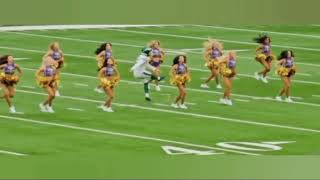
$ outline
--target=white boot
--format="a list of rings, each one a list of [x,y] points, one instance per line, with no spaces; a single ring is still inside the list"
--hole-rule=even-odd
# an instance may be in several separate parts
[[[53,106],[46,105],[46,108],[47,112],[52,113],[54,113],[54,111],[52,107]]]
[[[221,84],[217,84],[216,88],[218,89],[222,89],[222,88]]]
[[[280,96],[276,96],[275,100],[276,99],[278,101],[282,101],[282,97]]]
[[[180,107],[175,103],[172,103],[171,106],[172,107],[177,109],[178,108]]]
[[[188,108],[185,104],[181,104],[179,107],[182,109],[188,109]]]
[[[267,77],[261,77],[262,82],[267,83],[268,83]]]
[[[260,80],[261,78],[261,76],[257,73],[259,72],[255,72],[254,75],[254,76],[256,80]]]
[[[223,98],[222,98],[218,101],[222,104],[228,105],[227,104],[227,100]]]
[[[12,113],[16,113],[16,110],[14,106],[12,106],[9,108],[9,112]]]
[[[94,91],[101,94],[104,93],[104,92],[102,88],[98,88],[98,87],[94,89]]]
[[[40,102],[39,107],[41,112],[48,112],[45,106],[41,103]]]
[[[201,87],[202,88],[209,89],[210,87],[206,84],[201,84],[200,88]]]
[[[102,107],[103,111],[108,112],[114,112],[111,107],[104,106]]]
[[[290,98],[292,97],[287,97],[285,100],[286,102],[291,103],[294,101]]]

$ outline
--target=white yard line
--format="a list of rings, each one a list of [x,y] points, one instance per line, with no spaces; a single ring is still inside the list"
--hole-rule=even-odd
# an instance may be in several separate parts
[[[303,76],[313,76],[311,74],[305,73],[296,73],[296,75]]]
[[[0,150],[0,154],[14,155],[17,156],[27,156],[27,154],[18,153],[16,152],[12,152],[8,151]]]
[[[136,25],[132,24],[130,25],[46,25],[26,26],[0,26],[0,31],[18,31],[37,30],[43,31],[52,30],[60,30],[77,29],[75,30],[84,29],[92,29],[111,28],[118,28],[137,27],[176,27],[178,26],[179,27],[183,25],[174,25],[164,24]]]
[[[16,61],[29,60],[31,58],[14,58],[15,62]]]
[[[320,64],[306,63],[300,62],[296,62],[296,64],[303,65],[316,67],[320,67]]]
[[[239,97],[250,98],[258,100],[266,100],[278,102],[277,100],[271,97],[260,97],[247,95],[237,94],[231,94],[234,96]],[[222,95],[223,93],[223,92],[208,90],[204,90],[198,89],[188,88],[189,91],[199,92],[208,93],[218,94]],[[97,77],[93,76],[83,75],[79,74],[67,73],[63,73],[61,74],[78,77],[83,77],[87,78],[96,79],[97,81]],[[290,104],[308,105],[309,106],[320,107],[320,104],[311,103],[301,102],[294,102]],[[120,80],[123,82],[134,84],[141,84],[141,82],[130,81],[126,80]],[[173,86],[161,85],[163,87],[174,89],[176,89],[177,88]],[[24,68],[24,70],[27,70],[36,71],[36,69],[28,68]]]
[[[272,31],[266,31],[262,30],[246,29],[242,28],[228,27],[218,26],[200,25],[192,25],[190,26],[200,27],[204,27],[208,28],[219,29],[233,31],[251,32],[256,33],[264,33],[280,35],[289,36],[301,37],[305,38],[320,39],[320,36],[318,35],[311,35],[295,33],[278,32]]]
[[[103,29],[109,31],[114,31],[139,34],[149,35],[162,36],[178,38],[190,39],[201,40],[205,40],[209,39],[206,37],[202,37],[183,35],[173,34],[161,33],[157,33],[142,31],[127,30],[119,29],[114,29],[110,28],[112,29]],[[273,47],[285,48],[301,50],[310,51],[320,52],[320,49],[311,48],[303,47],[288,46],[280,45],[273,44]],[[216,39],[222,42],[237,44],[253,45],[257,46],[257,43],[251,42],[240,41],[232,40],[220,39],[218,38]]]
[[[313,95],[311,96],[316,97],[320,98],[320,95]]]
[[[171,106],[167,104],[157,103],[151,103],[158,106],[166,107],[170,107]]]
[[[0,49],[5,49],[21,51],[31,52],[38,53],[45,53],[45,51],[35,50],[21,48],[9,47],[0,46]],[[299,80],[293,80],[293,82],[301,83],[306,84],[320,85],[320,82],[307,81]],[[92,59],[94,59],[96,58],[92,56],[88,56],[72,54],[65,53],[66,56],[76,57]],[[202,69],[196,68],[190,68],[190,70],[194,71],[205,72],[209,72],[209,70]],[[133,64],[134,62],[134,61],[119,59],[118,58],[118,62],[128,63]],[[238,76],[241,76],[250,78],[254,78],[254,75],[247,74],[243,74],[239,73]],[[281,81],[281,79],[279,78],[268,77],[270,78],[268,79]],[[167,67],[171,68],[171,66],[167,65],[163,65],[163,67]]]
[[[234,98],[235,101],[244,102],[250,102],[250,100],[242,99]]]
[[[89,85],[88,84],[78,83],[73,83],[74,85],[84,87],[88,87]]]
[[[68,110],[75,111],[85,111],[83,109],[75,108],[67,108]]]
[[[283,125],[267,123],[259,122],[252,120],[244,120],[240,119],[223,117],[219,116],[214,116],[195,113],[191,113],[180,111],[169,110],[149,107],[131,104],[113,103],[114,106],[126,107],[136,109],[143,109],[141,110],[160,112],[166,113],[175,114],[192,117],[195,117],[203,119],[208,119],[222,121],[230,122],[234,123],[247,124],[259,126],[271,127],[284,129],[288,129],[297,131],[308,132],[320,133],[320,130],[316,129],[312,129]],[[60,96],[60,98],[82,101],[87,102],[99,103],[104,103],[104,101],[102,101],[90,99],[80,97],[64,96]],[[47,96],[47,94],[38,92],[22,90],[17,90],[18,92],[32,94],[38,95]]]
[[[24,118],[7,116],[0,115],[0,118],[13,120],[25,122],[36,124],[59,127],[64,128],[89,132],[104,134],[122,137],[137,139],[148,141],[152,141],[156,142],[167,143],[177,144],[186,146],[202,148],[233,153],[237,154],[252,155],[261,155],[259,154],[251,153],[233,150],[226,149],[217,147],[213,147],[205,145],[202,145],[184,142],[172,140],[157,138],[149,136],[136,135],[105,130],[97,129],[90,128],[77,126],[59,123],[50,122],[44,121],[39,121],[37,120]]]
[[[211,103],[220,104],[222,105],[219,101],[215,101],[210,100],[207,102]]]
[[[193,106],[197,105],[197,103],[187,102],[185,104]]]
[[[20,87],[31,89],[35,89],[37,87],[26,85],[21,85]]]

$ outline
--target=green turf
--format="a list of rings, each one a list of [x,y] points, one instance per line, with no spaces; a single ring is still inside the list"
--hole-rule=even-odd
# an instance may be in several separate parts
[[[256,99],[252,97],[274,97],[282,87],[282,81],[272,72],[272,77],[278,80],[271,80],[269,84],[264,84],[248,76],[261,69],[260,65],[253,60],[255,45],[225,42],[225,49],[248,50],[239,53],[239,79],[235,80],[233,98],[250,102],[236,101],[233,107],[228,107],[207,101],[218,101],[223,91],[214,89],[214,82],[210,90],[200,89],[201,79],[209,75],[204,65],[200,49],[188,53],[190,67],[192,67],[192,80],[188,87],[188,102],[196,104],[189,106],[190,110],[181,110],[155,104],[170,105],[177,94],[177,90],[165,80],[161,92],[152,91],[153,103],[144,102],[142,84],[137,83],[129,71],[141,49],[149,40],[156,39],[161,41],[164,48],[176,51],[191,48],[201,48],[204,40],[188,38],[131,33],[114,30],[94,29],[96,30],[75,30],[25,31],[24,33],[36,35],[57,36],[56,38],[35,36],[12,32],[0,32],[0,54],[12,54],[18,58],[30,58],[26,60],[17,61],[24,71],[24,75],[18,87],[17,95],[14,100],[17,110],[26,113],[22,115],[10,115],[4,101],[0,101],[0,134],[1,140],[0,149],[27,154],[27,159],[52,158],[60,157],[62,163],[67,162],[69,156],[99,154],[128,155],[144,159],[153,158],[159,159],[170,157],[184,160],[194,158],[193,155],[167,155],[160,146],[168,145],[199,150],[211,150],[200,146],[218,147],[217,143],[224,142],[294,141],[294,143],[282,145],[283,149],[276,151],[256,151],[238,150],[242,152],[263,155],[320,155],[320,126],[319,121],[320,98],[311,95],[320,95],[319,65],[320,52],[314,49],[319,48],[320,38],[313,38],[272,34],[274,45],[299,47],[296,51],[299,72],[310,75],[297,74],[294,78],[293,96],[303,98],[296,100],[296,104],[281,103],[271,100]],[[63,96],[54,101],[55,114],[44,114],[39,112],[38,104],[45,99],[43,90],[36,85],[34,74],[49,43],[59,40],[65,53],[91,57],[91,58],[66,55],[67,66],[63,71],[61,92]],[[99,44],[105,41],[114,42],[114,54],[118,60],[122,79],[118,88],[114,107],[115,113],[106,113],[97,108],[106,98],[104,94],[97,94],[93,90],[98,83],[95,58],[93,53]],[[203,38],[210,37],[241,42],[251,42],[257,33],[251,32],[208,28],[204,27],[184,26],[186,27],[142,28],[126,28],[125,30],[178,35]],[[318,28],[301,26],[269,26],[265,27],[243,26],[238,28],[287,32],[319,36],[320,32]],[[55,126],[58,124],[104,131],[103,133]],[[206,158],[213,158],[217,156],[232,155],[240,153],[217,150],[225,155],[211,155]],[[176,53],[169,53],[164,65],[170,65]],[[166,76],[169,72],[169,67],[163,67],[162,72]],[[69,107],[85,110],[80,112],[68,110]],[[274,47],[275,52],[278,53],[285,48]],[[0,159],[12,156],[0,153]],[[88,84],[88,86],[78,86],[74,83]],[[49,122],[57,124],[40,124],[38,122]],[[106,134],[105,131],[122,134]],[[194,145],[180,144],[178,143],[190,143]],[[37,122],[26,122],[33,119]],[[101,158],[101,164],[106,160]],[[135,135],[143,137],[138,139]],[[31,86],[36,88],[24,87]]]

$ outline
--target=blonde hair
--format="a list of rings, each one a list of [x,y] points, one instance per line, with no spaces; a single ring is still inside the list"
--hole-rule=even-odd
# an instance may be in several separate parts
[[[153,40],[148,43],[148,47],[152,48],[156,45],[154,44],[159,44],[160,47],[160,43],[161,44],[159,40]]]
[[[206,40],[203,44],[203,45],[205,49],[205,51],[209,51],[210,50],[214,47],[218,48],[221,52],[223,49],[223,44],[217,40],[216,39],[208,38],[208,40]]]
[[[49,44],[48,51],[52,51],[53,50],[55,45],[57,45],[60,49],[60,44],[57,42],[52,42],[54,43]]]

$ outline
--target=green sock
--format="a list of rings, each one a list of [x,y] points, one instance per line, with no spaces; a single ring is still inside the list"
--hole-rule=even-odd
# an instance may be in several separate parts
[[[144,90],[145,94],[149,94],[149,83],[144,83]]]

